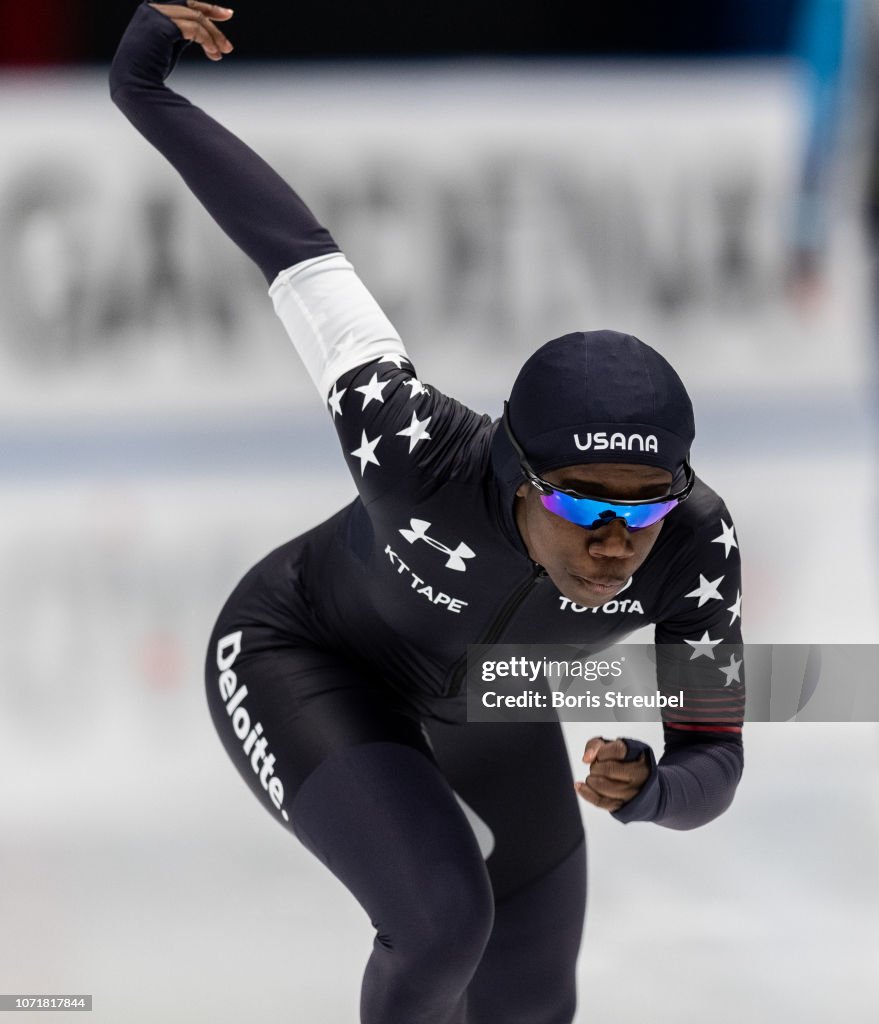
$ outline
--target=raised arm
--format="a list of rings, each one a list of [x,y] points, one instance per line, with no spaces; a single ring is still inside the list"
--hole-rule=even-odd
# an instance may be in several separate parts
[[[407,356],[397,333],[327,231],[322,227],[302,200],[266,162],[227,129],[164,84],[189,41],[200,44],[209,58],[219,61],[232,47],[215,22],[227,22],[232,14],[224,8],[191,0],[187,3],[140,4],[124,34],[110,69],[110,90],[115,103],[138,130],[171,163],[225,233],[259,266],[271,286],[270,294],[276,310],[325,402],[332,385],[344,374],[387,355],[403,360]]]
[[[167,158],[225,233],[258,265],[270,284],[281,272],[303,261],[339,252],[336,242],[289,185],[258,155],[224,127],[164,84],[189,41],[202,45],[207,55],[216,61],[232,47],[214,22],[230,20],[231,12],[221,6],[193,2],[153,5],[145,3],[138,7],[118,47],[109,75],[112,100],[145,138]]]

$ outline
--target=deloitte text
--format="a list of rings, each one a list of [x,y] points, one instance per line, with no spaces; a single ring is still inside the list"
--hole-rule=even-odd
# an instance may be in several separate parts
[[[227,713],[232,720],[233,731],[242,744],[245,755],[250,755],[250,764],[273,803],[285,821],[289,820],[287,812],[283,809],[284,789],[282,781],[274,773],[275,755],[267,753],[268,742],[261,723],[256,721],[251,728],[251,717],[243,702],[248,693],[246,685],[237,686],[237,677],[232,667],[241,650],[242,631],[237,631],[218,640],[216,660],[220,671],[219,686]]]

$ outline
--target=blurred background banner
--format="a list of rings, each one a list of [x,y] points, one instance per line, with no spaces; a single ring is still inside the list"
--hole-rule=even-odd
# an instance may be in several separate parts
[[[574,327],[611,325],[641,335],[685,366],[691,387],[778,389],[852,384],[862,355],[855,340],[862,310],[856,236],[838,248],[841,280],[852,282],[818,321],[804,324],[785,303],[789,195],[798,157],[797,107],[789,79],[776,68],[585,69],[570,65],[447,67],[441,70],[244,72],[228,63],[197,76],[180,74],[173,84],[243,136],[297,186],[352,259],[423,366],[466,357],[494,376],[484,389],[494,393],[535,346]],[[5,240],[0,288],[1,400],[7,410],[202,405],[200,381],[209,373],[217,405],[248,390],[253,399],[284,401],[297,388],[297,370],[277,373],[282,339],[260,275],[210,221],[174,174],[109,104],[102,78],[82,75],[72,81],[9,79],[0,98],[0,120],[6,145],[0,163],[0,229]],[[827,346],[827,333],[846,341]]]
[[[108,100],[106,66],[135,4],[0,0],[0,612],[5,667],[0,680],[0,992],[93,992],[97,1021],[282,1019],[351,1024],[372,932],[364,914],[292,838],[269,823],[226,760],[206,715],[201,678],[204,648],[218,610],[241,575],[266,552],[333,513],[354,495],[327,414],[272,312],[265,282]],[[188,53],[171,84],[237,132],[286,176],[331,230],[400,331],[423,380],[495,416],[524,358],[544,340],[576,328],[630,330],[667,355],[692,391],[696,412],[695,469],[730,505],[743,558],[745,639],[751,643],[878,643],[873,242],[864,225],[863,107],[841,88],[843,57],[827,50],[835,19],[862,6],[829,0],[518,7],[361,4],[296,8],[246,0],[229,30],[237,52],[218,67]],[[877,725],[753,725],[746,728],[746,773],[731,811],[696,834],[627,828],[584,806],[590,840],[590,917],[581,964],[581,1023],[612,1006],[619,1024],[645,1020],[730,1024],[837,1019],[869,1024],[875,1019],[879,745]],[[575,772],[584,742],[598,728],[566,724]],[[861,144],[845,148],[841,124],[861,122]],[[821,57],[794,59],[798,39],[820,43]],[[635,734],[660,747],[659,727],[646,723]]]
[[[246,71],[224,66],[177,76],[174,85],[238,132],[287,176],[331,229],[408,342],[424,376],[431,378],[445,359],[469,358],[486,396],[508,387],[512,372],[539,343],[577,327],[612,326],[638,334],[686,367],[687,382],[696,390],[813,390],[852,385],[863,361],[864,259],[856,230],[842,233],[829,273],[841,285],[819,316],[803,321],[785,297],[792,192],[799,152],[798,106],[790,78],[775,67],[582,68],[571,65],[511,65],[387,71]],[[0,123],[6,145],[0,158],[0,229],[5,240],[0,278],[0,400],[6,413],[170,407],[189,409],[232,401],[286,402],[305,378],[294,367],[279,373],[282,338],[260,275],[211,222],[175,175],[109,104],[103,78],[82,74],[71,80],[8,77],[0,97]]]

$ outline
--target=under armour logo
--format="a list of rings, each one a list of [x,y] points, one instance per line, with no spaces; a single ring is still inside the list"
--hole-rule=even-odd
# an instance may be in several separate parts
[[[412,545],[418,540],[422,540],[432,547],[448,556],[444,567],[458,571],[466,571],[466,559],[475,557],[475,552],[462,542],[453,550],[428,535],[426,531],[430,528],[432,523],[414,518],[410,520],[410,529],[399,529],[400,534]]]

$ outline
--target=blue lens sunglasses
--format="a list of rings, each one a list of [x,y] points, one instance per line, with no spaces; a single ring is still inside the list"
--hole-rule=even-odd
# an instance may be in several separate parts
[[[635,531],[649,527],[661,521],[675,508],[689,497],[694,485],[695,477],[687,459],[684,464],[685,484],[681,490],[662,497],[627,501],[611,501],[581,494],[575,491],[556,487],[536,474],[528,462],[524,452],[514,436],[509,422],[508,403],[504,401],[503,424],[508,437],[518,457],[523,472],[529,482],[539,491],[541,503],[551,512],[570,522],[582,527],[591,529],[600,527],[616,519],[622,520],[629,531]]]

